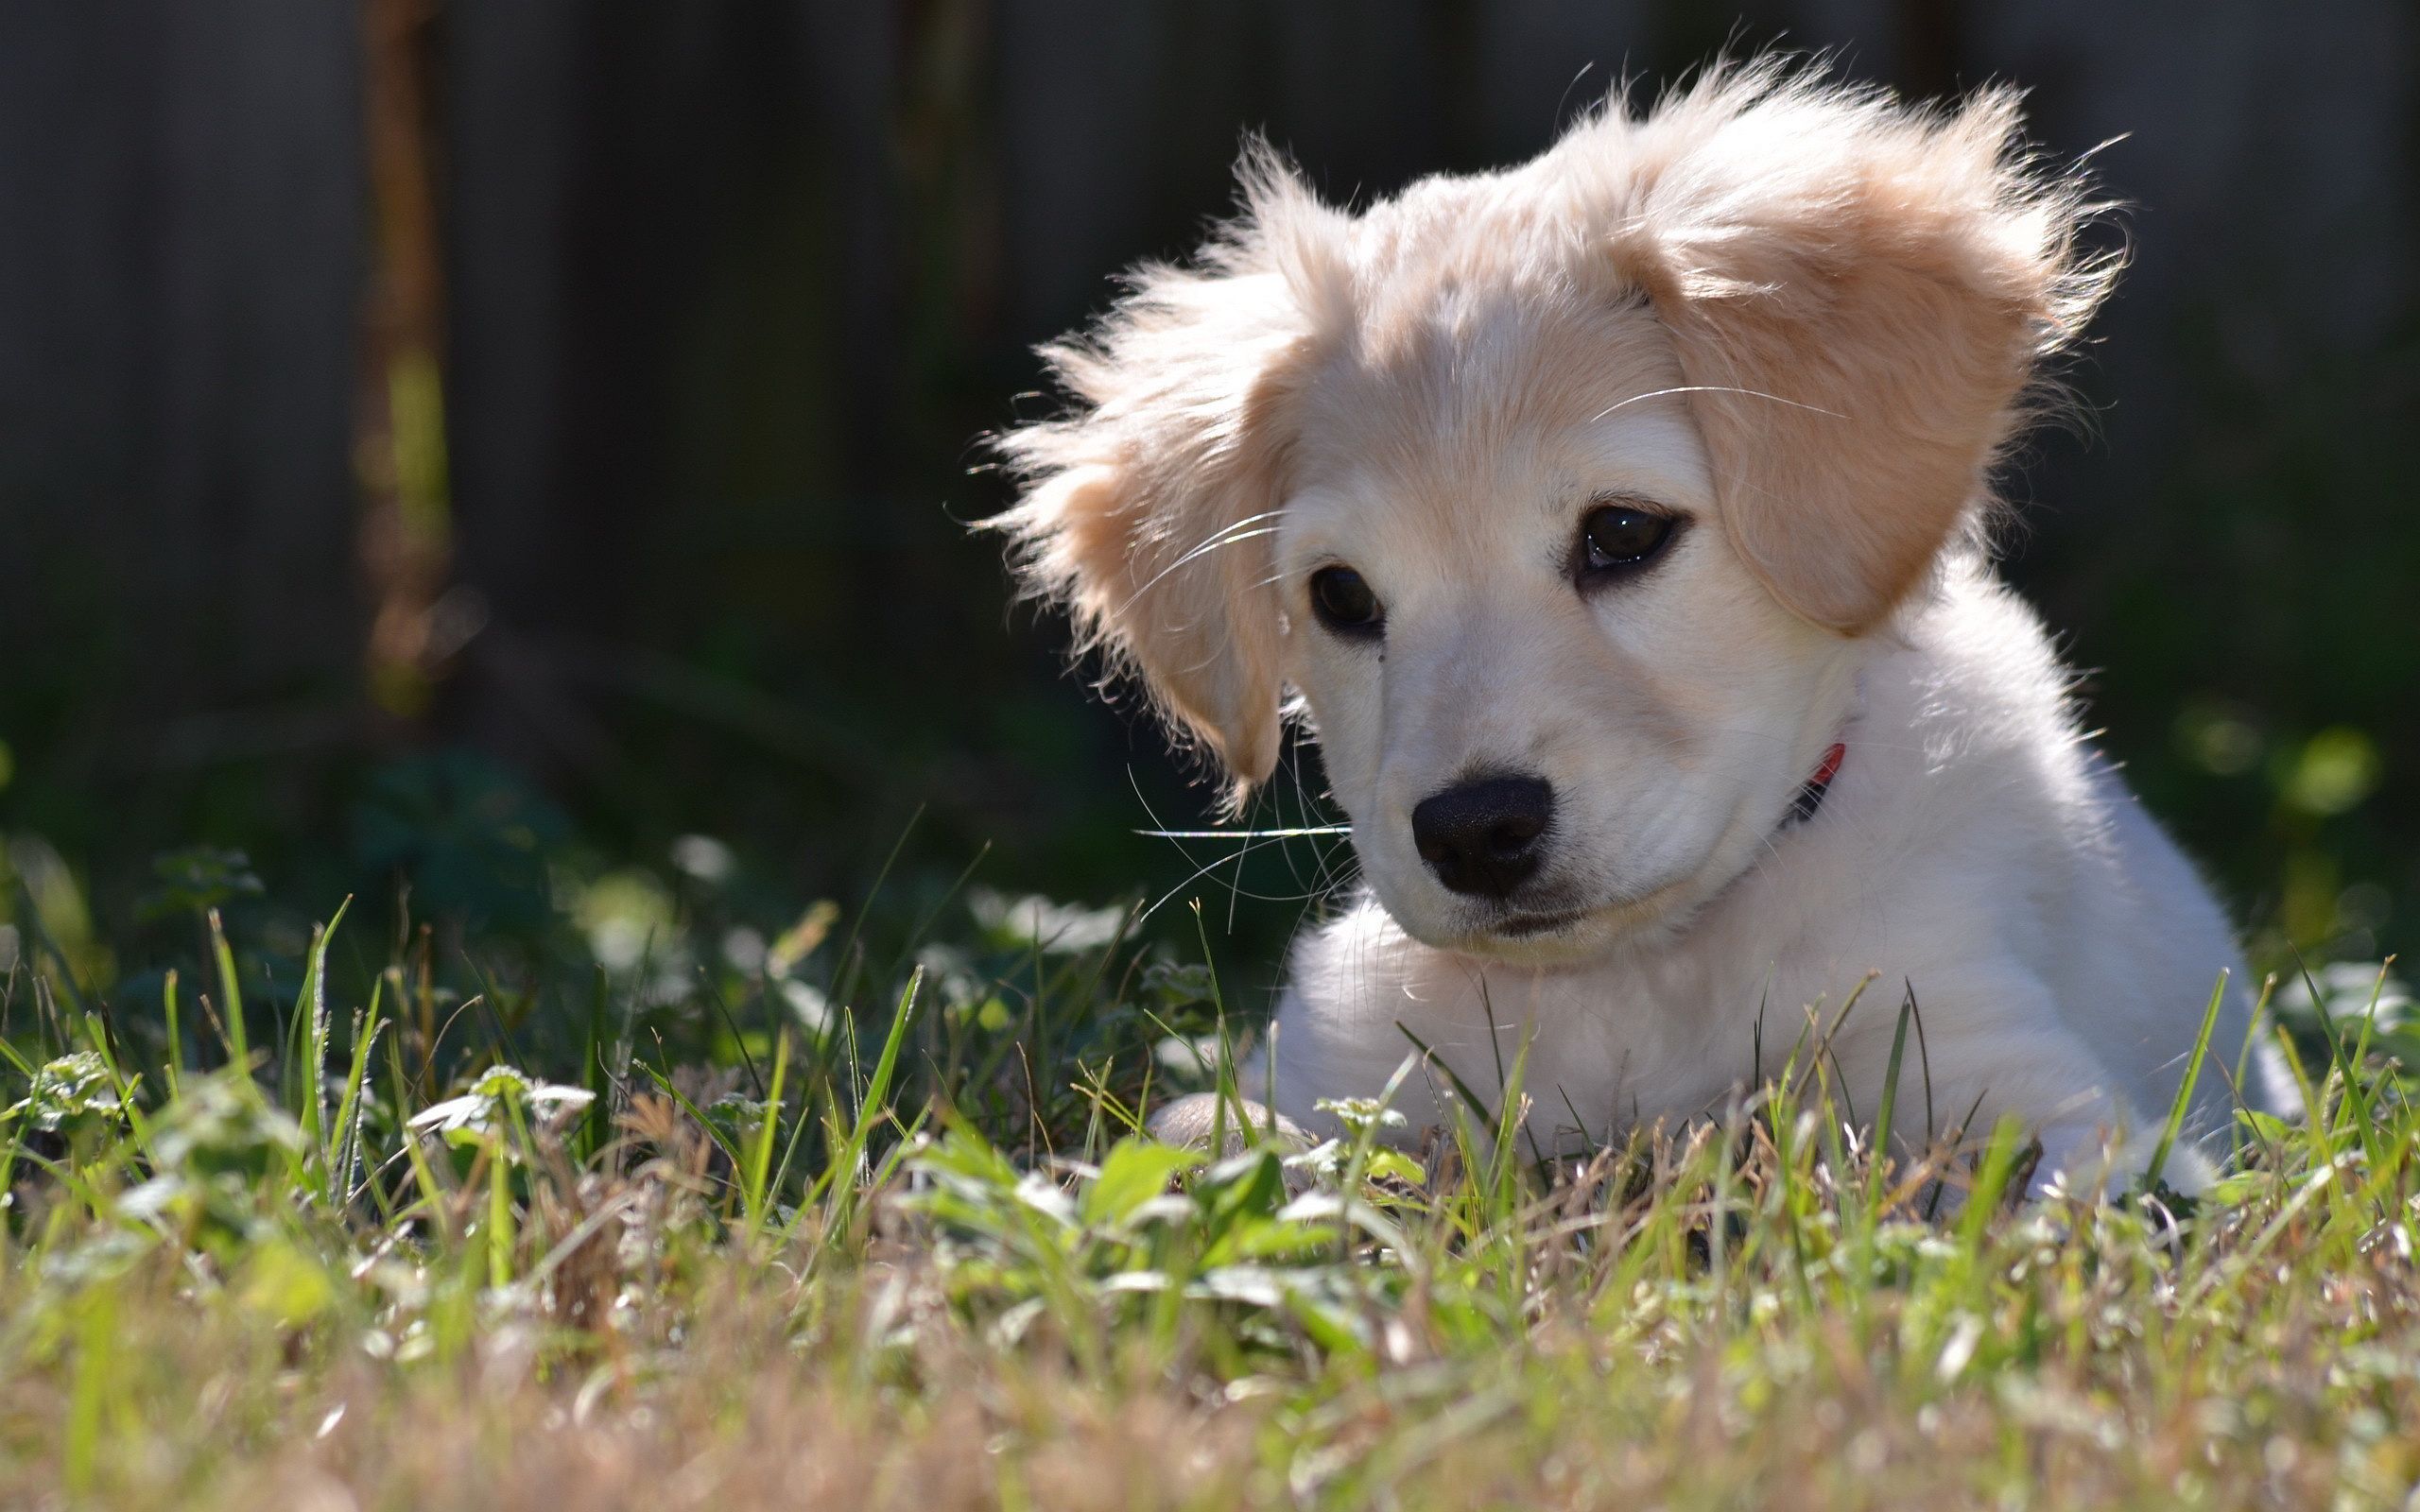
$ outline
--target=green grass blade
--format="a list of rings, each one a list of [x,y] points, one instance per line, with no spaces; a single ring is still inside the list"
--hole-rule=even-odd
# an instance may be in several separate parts
[[[485,1249],[488,1262],[488,1285],[498,1290],[510,1284],[512,1277],[512,1256],[515,1237],[510,1185],[510,1161],[507,1157],[507,1135],[503,1129],[496,1130],[488,1150],[488,1196]]]
[[[1971,1263],[1979,1259],[1989,1222],[2006,1195],[2009,1182],[2025,1143],[2022,1122],[2014,1115],[2001,1116],[1981,1160],[1960,1218],[1959,1242]]]
[[[1497,1114],[1454,1070],[1448,1062],[1415,1033],[1400,1021],[1396,1021],[1396,1027],[1419,1053],[1424,1061],[1443,1073],[1456,1096],[1479,1115],[1481,1126],[1495,1129],[1498,1123]]]
[[[1208,973],[1219,1044],[1214,1095],[1212,1138],[1208,1148],[1215,1153],[1225,1151],[1229,1114],[1232,1110],[1238,1136],[1249,1136],[1252,1123],[1235,1069],[1235,1056],[1222,988],[1199,899],[1190,902],[1205,970]],[[1275,1108],[1268,1106],[1263,1138],[1273,1141],[1277,1135]],[[1273,1090],[1273,1079],[1263,1089],[1265,1093]]]
[[[2215,1028],[2216,1021],[2231,974],[2222,969],[2207,1004],[2200,1028],[2160,1139],[2140,1181],[2141,1190],[2149,1192],[2156,1190],[2165,1166],[2182,1128]]]
[[[2374,1168],[2383,1162],[2383,1153],[2378,1144],[2377,1123],[2366,1081],[2349,1057],[2349,1051],[2326,1005],[2325,996],[2297,948],[2294,952],[2296,964],[2325,1039],[2331,1064],[2341,1084],[2342,1112],[2354,1121],[2355,1132]],[[2335,1116],[2312,1104],[2310,1116],[2333,1123]]]
[[[2230,1085],[2239,1108],[2248,1105],[2245,1087],[2256,1044],[2263,1022],[2269,1020],[2272,1001],[2278,980],[2273,971],[2264,977],[2261,988],[2248,1019],[2244,1036],[2235,1061]],[[2238,1117],[2230,1122],[2230,1164],[2239,1162],[2243,1149],[2244,1120]]]
[[[2360,1031],[2349,1058],[2354,1067],[2364,1067],[2373,1042],[2380,1003],[2394,958],[2391,956],[2381,964],[2374,981],[2369,1000],[2364,1008]]]
[[[867,1145],[881,1109],[885,1107],[925,976],[924,967],[916,967],[900,997],[886,1040],[858,1101],[856,1115],[842,1148],[837,1154],[823,1179],[833,1185],[833,1212],[837,1221],[826,1223],[825,1237],[844,1230],[848,1215],[853,1212],[858,1177]]]
[[[640,1067],[663,1092],[694,1122],[708,1140],[720,1151],[731,1165],[735,1177],[745,1169],[745,1156],[672,1081],[665,1073],[653,1066],[639,1061]]]
[[[580,1121],[575,1155],[582,1160],[593,1159],[606,1144],[610,1137],[614,1086],[605,1060],[607,1050],[606,1023],[610,985],[606,969],[601,964],[593,968],[582,1041],[581,1085],[592,1096]]]
[[[387,1024],[377,1016],[381,983],[373,983],[371,1007],[355,1014],[353,1026],[354,1046],[344,1085],[330,1135],[329,1164],[332,1190],[339,1202],[350,1203],[357,1177],[366,1103],[364,1096],[368,1063],[374,1042]]]
[[[208,934],[218,978],[221,996],[222,1030],[231,1061],[245,1068],[249,1077],[251,1056],[238,975],[233,954],[226,937],[218,911],[213,907],[207,914]]]
[[[163,1005],[166,1042],[164,1069],[164,1082],[167,1097],[172,1101],[182,1094],[182,1057],[181,1016],[178,994],[179,972],[170,968],[164,974],[163,984]]]
[[[1908,1032],[1915,1009],[1911,985],[1903,999],[1895,1025],[1868,1160],[1869,1165],[1865,1186],[1865,1204],[1869,1223],[1875,1217],[1890,1159],[1890,1143],[1894,1131],[1895,1108]]]
[[[771,1174],[772,1150],[778,1135],[783,1098],[790,1053],[790,1039],[786,1030],[777,1040],[769,1088],[765,1096],[765,1110],[751,1154],[744,1193],[748,1238],[752,1243],[760,1235],[768,1213],[768,1183]]]
[[[297,1000],[297,1030],[302,1041],[293,1062],[292,1108],[302,1127],[307,1143],[315,1151],[331,1154],[324,1094],[324,1072],[331,1030],[325,989],[326,954],[331,942],[353,900],[348,896],[324,926],[315,927]],[[332,1160],[319,1165],[322,1184],[318,1194],[324,1202],[329,1194],[325,1183],[333,1177]]]

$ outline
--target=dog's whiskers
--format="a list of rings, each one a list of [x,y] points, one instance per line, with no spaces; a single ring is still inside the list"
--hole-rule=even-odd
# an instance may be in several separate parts
[[[1600,421],[1630,404],[1661,397],[1699,392],[1734,394],[1763,399],[1788,406],[1844,421],[1848,418],[1839,412],[1760,390],[1732,386],[1692,385],[1672,387],[1635,395],[1613,404],[1591,418],[1591,422]]]
[[[1169,839],[1237,839],[1253,841],[1350,834],[1350,825],[1326,825],[1260,830],[1138,830],[1132,833],[1143,837]]]
[[[1266,525],[1252,529],[1260,522],[1275,518],[1282,511],[1269,510],[1251,515],[1225,526],[1181,555],[1134,590],[1120,605],[1116,612],[1122,615],[1144,594],[1176,571],[1223,547],[1259,537],[1277,534],[1279,526]]]
[[[1299,825],[1267,828],[1249,826],[1240,829],[1180,831],[1165,827],[1137,785],[1134,796],[1157,827],[1134,833],[1173,841],[1191,839],[1236,839],[1244,842],[1236,851],[1196,864],[1197,857],[1182,843],[1176,848],[1193,870],[1136,916],[1137,927],[1197,883],[1225,867],[1235,867],[1235,876],[1224,884],[1230,894],[1230,929],[1233,925],[1233,906],[1240,899],[1277,903],[1298,902],[1314,905],[1359,875],[1357,864],[1340,873],[1331,866],[1328,852],[1314,845],[1314,880],[1295,894],[1260,892],[1242,885],[1242,866],[1254,850],[1270,842],[1277,842],[1298,882],[1305,880],[1283,842],[1296,838],[1318,839],[1349,833],[1349,826]],[[1266,788],[1254,802],[1276,800],[1272,790]],[[1299,799],[1302,789],[1298,765],[1291,768]]]

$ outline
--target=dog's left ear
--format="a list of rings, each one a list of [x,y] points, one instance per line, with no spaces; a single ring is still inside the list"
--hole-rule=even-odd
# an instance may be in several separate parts
[[[1932,115],[1825,87],[1753,76],[1715,79],[1632,128],[1636,160],[1648,164],[1643,209],[1614,234],[1623,276],[1645,289],[1676,345],[1691,404],[1715,462],[1720,506],[1733,544],[1781,601],[1810,621],[1852,634],[1876,626],[1922,583],[1951,536],[1978,522],[1993,457],[2021,423],[2024,394],[2039,359],[2072,339],[2105,289],[2116,261],[2080,262],[2075,238],[2087,212],[2072,181],[2045,179],[2015,151],[2016,96],[1990,92],[1951,116]]]
[[[1347,318],[1340,213],[1323,206],[1263,148],[1243,164],[1246,212],[1192,268],[1148,266],[1133,275],[1134,290],[1087,340],[1044,348],[1045,357],[1079,404],[1067,418],[1015,429],[1000,441],[1027,478],[1021,503],[993,523],[1016,539],[1028,589],[1072,610],[1082,648],[1103,651],[1115,670],[1136,673],[1171,727],[1207,747],[1242,790],[1268,778],[1280,754],[1286,613],[1271,550],[1292,442],[1290,408],[1329,333]]]

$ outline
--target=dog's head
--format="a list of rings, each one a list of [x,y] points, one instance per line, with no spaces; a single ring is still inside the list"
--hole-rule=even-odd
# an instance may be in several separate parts
[[[1529,164],[1497,175],[1426,180],[1357,215],[1323,205],[1265,153],[1246,159],[1246,212],[1192,268],[1151,267],[1097,334],[1047,351],[1079,408],[1005,438],[1029,489],[1007,516],[1031,584],[1069,604],[1091,642],[1137,673],[1162,709],[1247,786],[1272,770],[1288,689],[1303,695],[1371,885],[1398,922],[1425,942],[1506,959],[1573,960],[1682,917],[1750,866],[1841,725],[1861,639],[1886,629],[1987,507],[1987,468],[2015,428],[2036,360],[2075,335],[2109,269],[2078,262],[2079,194],[2016,154],[2014,97],[1996,93],[1940,116],[1763,68],[1722,73],[1637,120],[1614,105]]]

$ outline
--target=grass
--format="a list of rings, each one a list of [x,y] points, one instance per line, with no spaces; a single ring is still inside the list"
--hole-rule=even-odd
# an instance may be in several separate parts
[[[2243,1115],[2229,1174],[2198,1202],[2157,1189],[2018,1199],[2028,1151],[2015,1128],[1911,1140],[1919,1109],[1885,1105],[1870,1132],[1837,1112],[1820,1053],[1789,1057],[1754,1095],[1690,1127],[1636,1131],[1588,1160],[1551,1161],[1487,1126],[1522,1107],[1523,1057],[1457,1100],[1464,1121],[1414,1157],[1381,1145],[1382,1101],[1341,1106],[1355,1137],[1303,1157],[1264,1145],[1215,1160],[1140,1137],[1144,1108],[1173,1091],[1233,1086],[1231,1059],[1253,1055],[1206,965],[1130,942],[1115,917],[1035,908],[1022,936],[1009,908],[945,946],[909,938],[890,960],[814,910],[743,980],[703,982],[680,1011],[664,1008],[650,963],[577,972],[557,965],[447,1001],[424,934],[400,926],[387,961],[345,969],[367,926],[337,909],[283,990],[199,908],[199,953],[148,1002],[113,1001],[35,952],[9,978],[0,1099],[0,1504],[15,1507],[1878,1507],[1909,1505],[2409,1508],[2420,1504],[2420,1123],[2400,1068],[2412,1038],[2336,979],[2306,984],[2316,1030],[2290,1040],[2318,1111],[2300,1125]],[[546,1022],[579,1023],[561,1064],[539,1068]]]

